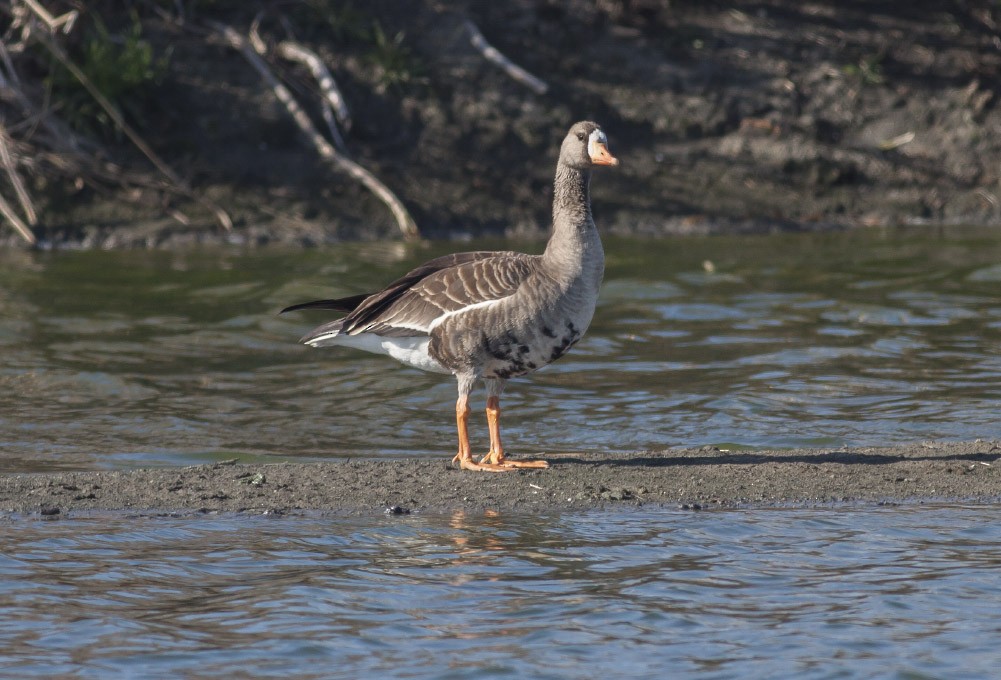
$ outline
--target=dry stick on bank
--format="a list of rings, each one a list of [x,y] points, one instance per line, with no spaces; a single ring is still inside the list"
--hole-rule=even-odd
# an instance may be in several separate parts
[[[12,225],[19,234],[30,244],[35,244],[36,240],[34,235],[30,228],[22,221],[13,208],[0,193],[0,212]]]
[[[27,243],[34,245],[37,240],[29,225],[37,224],[37,215],[29,195],[17,171],[16,162],[8,144],[9,137],[4,126],[0,122],[0,160],[24,212],[27,218],[27,225],[18,215],[2,194],[0,194],[0,212]],[[21,96],[20,85],[5,44],[0,39],[0,86],[6,95],[16,99]],[[75,11],[67,23],[71,25],[76,16]]]
[[[37,30],[32,33],[61,65],[67,69],[89,93],[114,123],[163,175],[183,194],[201,204],[213,213],[222,227],[227,230],[232,230],[232,220],[224,210],[206,199],[196,195],[180,177],[153,150],[124,119],[118,110],[100,91],[76,64],[72,62],[59,44],[44,30]],[[28,0],[28,7],[47,25],[51,27],[51,16],[41,14],[45,10],[32,1]]]
[[[419,239],[420,235],[416,224],[400,200],[371,173],[353,161],[337,153],[331,144],[319,133],[297,101],[285,85],[281,83],[261,57],[251,45],[251,40],[238,33],[230,26],[213,22],[212,26],[226,41],[229,45],[240,52],[271,88],[275,96],[279,99],[302,132],[310,139],[320,156],[361,183],[384,202],[393,214],[404,237],[409,240]]]
[[[336,123],[334,117],[339,121],[346,131],[350,131],[351,117],[345,101],[329,70],[316,53],[295,42],[286,40],[278,44],[276,51],[279,56],[288,60],[303,64],[309,69],[323,95],[323,107],[324,117],[336,145],[343,151],[346,147]]]
[[[467,20],[463,23],[470,35],[472,45],[489,61],[499,66],[513,79],[528,87],[538,94],[543,96],[548,90],[548,86],[545,82],[514,63],[496,48],[489,44],[476,25],[471,20]]]
[[[29,224],[35,225],[37,221],[37,214],[24,183],[18,174],[13,155],[11,154],[9,145],[12,140],[7,133],[2,123],[0,123],[0,161],[7,173],[16,195]]]
[[[347,133],[351,130],[352,120],[346,101],[329,70],[317,53],[307,48],[296,41],[289,39],[278,44],[276,52],[279,57],[306,65],[321,91],[321,112],[335,146],[344,153],[348,152],[338,125],[338,121]],[[265,56],[267,51],[265,44],[258,33],[260,13],[252,24],[249,36],[252,45],[261,56]],[[284,15],[279,19],[289,35],[294,33],[292,25]]]
[[[17,232],[30,244],[36,244],[36,238],[28,225],[34,225],[37,221],[37,216],[29,195],[17,171],[15,162],[8,145],[9,138],[3,126],[0,122],[0,161],[17,196],[18,200],[27,219],[27,224],[19,218],[5,198],[0,193],[0,211],[14,227]]]
[[[53,32],[61,28],[62,32],[68,35],[71,31],[79,15],[79,10],[72,10],[58,17],[54,17],[42,6],[35,0],[22,0],[25,5]]]
[[[37,222],[37,214],[30,196],[17,170],[17,163],[24,158],[11,151],[14,140],[0,123],[0,163],[4,168],[12,185],[27,219],[27,223],[23,221],[6,199],[0,193],[0,212],[27,243],[33,245],[38,241],[29,225],[34,226]],[[50,144],[58,148],[67,147],[77,152],[77,142],[69,136],[67,132],[58,130],[52,117],[36,109],[22,91],[20,82],[5,44],[0,39],[0,88],[8,100],[16,102],[21,109],[27,122],[31,123],[32,131],[38,124],[49,134]],[[73,22],[65,20],[66,25]]]

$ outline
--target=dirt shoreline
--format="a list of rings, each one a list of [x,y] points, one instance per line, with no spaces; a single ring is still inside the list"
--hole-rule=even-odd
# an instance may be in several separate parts
[[[878,448],[773,450],[732,453],[711,447],[630,454],[563,454],[549,457],[551,469],[500,474],[478,474],[450,469],[445,459],[359,460],[306,463],[244,464],[234,461],[188,467],[105,471],[0,475],[0,512],[64,518],[78,512],[119,511],[142,514],[248,513],[275,514],[315,511],[354,515],[455,511],[552,512],[620,507],[679,507],[687,509],[808,506],[852,503],[1001,502],[1001,442],[979,440],[972,442],[934,442]]]

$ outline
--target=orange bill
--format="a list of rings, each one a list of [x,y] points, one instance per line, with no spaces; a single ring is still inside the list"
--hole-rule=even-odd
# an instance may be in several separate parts
[[[590,144],[590,154],[591,160],[595,165],[614,166],[618,165],[619,161],[609,151],[605,143],[595,141]]]

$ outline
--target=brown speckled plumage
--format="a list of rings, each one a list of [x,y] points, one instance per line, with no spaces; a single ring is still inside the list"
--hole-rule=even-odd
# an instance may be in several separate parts
[[[607,151],[604,134],[594,122],[576,123],[563,141],[554,184],[553,231],[543,255],[532,255],[514,252],[474,252],[449,255],[432,260],[372,295],[301,304],[286,309],[323,308],[350,312],[344,318],[319,326],[300,340],[313,346],[344,345],[389,354],[400,361],[423,369],[454,374],[458,381],[459,395],[460,465],[470,469],[507,469],[518,464],[503,458],[496,419],[504,380],[534,371],[558,359],[583,336],[593,316],[604,266],[603,247],[591,216],[589,186],[592,166],[618,164]],[[483,378],[488,388],[488,417],[491,421],[491,451],[480,465],[468,461],[468,440],[463,444],[467,398],[477,380]]]

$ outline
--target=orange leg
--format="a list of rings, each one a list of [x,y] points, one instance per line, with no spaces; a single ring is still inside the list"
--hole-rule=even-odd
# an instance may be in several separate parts
[[[468,398],[464,395],[460,395],[456,405],[456,415],[459,446],[458,452],[452,460],[453,464],[457,463],[460,469],[479,471],[502,472],[511,470],[513,468],[487,463],[476,463],[472,457],[468,436],[468,419],[470,412],[468,404]]]
[[[481,459],[480,464],[490,464],[505,469],[528,468],[546,468],[550,466],[543,460],[535,460],[519,461],[507,459],[504,454],[500,433],[500,408],[498,396],[488,396],[486,411],[490,438],[490,451]]]

